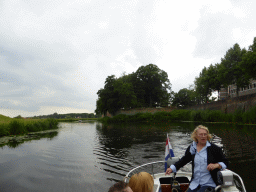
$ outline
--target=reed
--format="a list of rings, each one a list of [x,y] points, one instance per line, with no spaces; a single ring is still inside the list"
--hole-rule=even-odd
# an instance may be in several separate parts
[[[244,113],[242,119],[243,117],[243,121],[244,123],[248,122],[246,123],[251,123],[255,124],[256,122],[256,106],[254,107],[251,108],[251,109]]]
[[[14,119],[10,118],[0,122],[0,138],[1,136],[16,135],[21,135],[25,134],[29,132],[34,132],[47,130],[52,129],[57,129],[58,127],[58,121],[54,119],[46,119],[42,120],[34,119]]]
[[[256,123],[256,106],[245,112],[238,110],[232,114],[225,114],[224,112],[217,110],[187,110],[183,109],[179,110],[174,110],[170,112],[164,112],[166,111],[159,112],[153,113],[155,114],[149,113],[138,113],[134,115],[130,115],[120,114],[111,118],[109,117],[99,118],[99,122],[100,121],[104,123],[110,123],[133,122],[140,122],[151,121],[156,122],[179,121],[186,121],[209,122],[234,122],[242,124],[255,123]]]

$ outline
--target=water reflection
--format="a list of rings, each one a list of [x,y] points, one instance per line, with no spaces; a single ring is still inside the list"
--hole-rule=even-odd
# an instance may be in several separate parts
[[[11,191],[107,191],[111,185],[123,178],[129,170],[139,165],[150,162],[164,160],[166,133],[168,133],[172,144],[175,156],[181,157],[191,142],[190,134],[200,122],[194,123],[189,122],[177,123],[164,122],[160,123],[144,123],[132,124],[110,125],[107,126],[97,122],[89,123],[62,123],[60,129],[56,132],[40,136],[29,141],[24,141],[23,145],[13,143],[0,149],[1,156],[0,161],[0,190],[5,189]],[[254,181],[255,177],[255,127],[249,126],[242,126],[222,124],[204,124],[214,136],[212,141],[223,148],[230,162],[230,168],[242,176],[248,191],[255,191]],[[185,171],[191,171],[191,165],[184,167]],[[164,170],[164,167],[159,167],[160,172]],[[47,139],[39,139],[43,137]]]
[[[46,131],[48,132],[35,133],[31,133],[23,136],[6,138],[5,139],[6,142],[2,142],[2,144],[0,144],[0,147],[7,146],[11,148],[15,148],[26,142],[31,142],[33,140],[40,140],[42,138],[48,138],[46,139],[51,140],[58,135],[58,132],[56,131]]]
[[[96,154],[105,153],[104,158],[100,158],[101,161],[98,163],[104,164],[105,168],[104,170],[112,173],[107,179],[116,181],[120,179],[120,175],[124,176],[132,168],[142,164],[154,161],[164,160],[164,156],[166,133],[168,133],[176,156],[182,157],[186,149],[192,141],[190,136],[195,127],[200,124],[207,126],[213,136],[212,142],[223,148],[223,150],[230,162],[230,168],[242,176],[250,185],[251,188],[253,184],[250,175],[250,178],[243,173],[244,169],[238,169],[236,168],[242,165],[246,169],[252,169],[242,162],[251,162],[255,163],[255,126],[253,127],[225,124],[218,124],[194,122],[181,122],[177,123],[152,123],[134,124],[112,125],[105,126],[100,124],[96,127],[101,149]],[[184,171],[191,171],[191,165],[188,165],[181,169]]]

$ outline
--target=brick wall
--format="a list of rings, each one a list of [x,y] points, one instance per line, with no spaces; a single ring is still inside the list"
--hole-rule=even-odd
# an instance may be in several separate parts
[[[220,110],[226,113],[232,113],[236,111],[238,109],[245,111],[249,110],[251,107],[256,105],[256,93],[253,94],[247,95],[246,95],[238,97],[226,99],[227,100],[222,100],[205,104],[200,105],[196,105],[188,108],[186,109],[201,110],[208,110],[206,109],[213,110]]]
[[[224,112],[225,113],[232,113],[236,111],[238,109],[240,109],[244,111],[248,111],[252,106],[256,106],[256,93],[248,95],[246,95],[238,97],[226,99],[227,100],[221,100],[205,104],[197,105],[190,107],[189,107],[185,109],[198,110],[220,110]],[[149,112],[153,114],[156,112],[163,111],[170,112],[177,108],[171,107],[165,107],[161,108],[139,108],[127,110],[121,110],[116,113],[116,115],[121,114],[131,115],[135,115],[137,113],[144,113]],[[108,111],[106,115],[107,116],[112,117],[112,116]],[[104,116],[103,114],[102,117]]]
[[[134,109],[124,110],[123,109],[117,112],[116,115],[122,114],[131,115],[135,115],[137,113],[144,113],[148,112],[154,114],[155,112],[164,111],[169,112],[175,109],[174,107],[164,107],[162,108],[138,108]],[[107,116],[112,117],[112,116],[108,111],[106,115]],[[101,116],[104,117],[104,115]]]

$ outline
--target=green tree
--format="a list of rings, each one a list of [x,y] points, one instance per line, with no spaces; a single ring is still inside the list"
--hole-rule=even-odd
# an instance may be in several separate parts
[[[89,113],[88,116],[88,118],[94,118],[94,113]]]
[[[208,102],[212,92],[212,88],[214,85],[210,75],[206,67],[205,66],[202,70],[202,72],[200,72],[199,77],[196,77],[194,82],[195,84],[195,89],[197,97],[197,103],[199,104],[206,103]]]
[[[227,51],[225,56],[221,60],[220,73],[221,77],[220,77],[222,84],[223,82],[224,87],[227,87],[228,85],[235,84],[237,87],[236,91],[238,96],[239,90],[239,88],[242,87],[247,84],[248,81],[246,76],[243,71],[244,71],[242,65],[239,63],[242,61],[243,55],[247,54],[246,53],[246,50],[244,49],[241,50],[240,46],[236,43],[234,46]]]
[[[165,105],[169,103],[170,98],[171,84],[168,78],[168,76],[166,72],[158,68],[159,67],[153,64],[149,64],[149,65],[139,67],[135,74],[136,74],[137,81],[136,83],[139,88],[140,94],[139,93],[139,98],[144,100],[145,107],[151,107],[154,105]]]
[[[100,89],[97,93],[98,94],[98,98],[96,102],[96,108],[95,113],[98,115],[102,114],[106,115],[107,111],[113,115],[122,108],[128,109],[138,107],[150,107],[158,105],[161,106],[167,106],[170,102],[171,92],[170,94],[171,86],[166,71],[160,70],[156,65],[150,64],[146,66],[142,66],[134,73],[126,75],[124,72],[121,77],[117,79],[114,75],[107,77],[105,82],[104,89]]]
[[[245,78],[246,80],[251,79],[256,79],[256,47],[256,37],[254,37],[254,39],[253,44],[249,46],[249,50],[244,54],[242,60],[240,64],[242,69],[244,69],[243,71],[246,76]]]
[[[213,65],[213,69],[212,73],[213,73],[215,78],[214,81],[212,89],[214,91],[216,91],[217,89],[218,93],[218,101],[219,99],[219,95],[221,87],[221,83],[220,68],[220,64],[217,63],[217,65],[216,63],[214,67]]]
[[[114,83],[116,82],[116,78],[115,75],[110,75],[112,76],[108,76],[105,81],[104,89],[100,89],[97,93],[98,95],[98,99],[96,103],[96,107],[97,105],[95,112],[98,114],[102,114],[106,115],[107,110],[110,114],[114,114],[118,109],[117,102],[118,104],[118,98],[114,91]]]
[[[137,103],[137,99],[133,89],[133,85],[127,81],[125,77],[118,78],[114,85],[114,92],[117,94],[118,98],[118,102],[117,104],[119,108],[123,108],[127,109],[135,107]]]
[[[22,118],[22,116],[20,115],[17,116],[13,118],[23,119]]]
[[[184,108],[195,105],[196,103],[195,91],[194,90],[190,90],[186,88],[180,89],[178,93],[174,93],[174,97],[172,101],[172,106],[175,106],[179,108]]]

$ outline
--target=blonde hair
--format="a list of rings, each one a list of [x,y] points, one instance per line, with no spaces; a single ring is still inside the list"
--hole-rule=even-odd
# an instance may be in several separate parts
[[[212,136],[209,132],[208,128],[202,125],[198,125],[194,130],[192,134],[191,133],[191,138],[196,142],[198,142],[197,137],[197,130],[199,129],[203,129],[207,131],[208,135],[207,136],[207,140],[210,141],[210,140],[212,137]]]
[[[133,191],[134,192],[152,192],[153,190],[154,181],[152,176],[149,173],[145,172],[141,172],[137,174],[135,174],[130,178],[129,182],[129,186]]]

